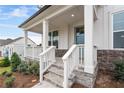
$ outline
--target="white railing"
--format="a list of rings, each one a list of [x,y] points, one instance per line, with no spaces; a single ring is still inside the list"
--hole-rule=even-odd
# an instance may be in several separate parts
[[[78,66],[80,67],[84,67],[84,44],[79,44],[77,45],[79,49],[79,59]]]
[[[69,78],[75,68],[79,66],[80,65],[78,64],[83,65],[83,52],[82,54],[83,50],[82,52],[83,48],[83,45],[73,45],[63,57],[62,60],[63,58],[64,66],[64,78],[63,87],[69,87]]]
[[[41,83],[43,79],[43,75],[46,70],[56,61],[55,58],[55,51],[56,47],[54,46],[49,47],[46,51],[45,51],[40,54],[40,81]]]
[[[28,57],[34,59],[38,59],[39,58],[39,54],[44,50],[41,49],[44,49],[40,46],[27,46],[26,49],[26,57]]]

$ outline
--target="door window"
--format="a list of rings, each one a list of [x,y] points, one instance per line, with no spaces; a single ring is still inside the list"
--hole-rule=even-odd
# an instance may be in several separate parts
[[[75,30],[75,43],[78,44],[84,44],[84,27],[76,27]]]
[[[56,46],[57,49],[58,47],[58,31],[52,31],[54,32],[49,32],[49,41],[48,42],[49,46],[53,46],[51,45]]]

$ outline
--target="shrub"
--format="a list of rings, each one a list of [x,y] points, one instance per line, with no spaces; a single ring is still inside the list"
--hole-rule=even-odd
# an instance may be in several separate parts
[[[117,60],[119,61],[115,61],[114,64],[114,78],[117,80],[124,80],[124,60]]]
[[[7,77],[11,77],[13,73],[11,72],[4,71],[4,73],[3,71],[1,75],[5,77],[6,78]]]
[[[17,66],[17,71],[18,71],[25,74],[26,73],[28,72],[28,65],[25,63],[23,62]]]
[[[6,57],[1,61],[0,66],[1,67],[6,67],[10,66],[10,61],[8,57]]]
[[[13,53],[11,57],[11,65],[12,71],[16,71],[17,67],[21,62],[21,60],[17,53]]]
[[[6,72],[4,76],[7,77],[11,77],[13,73],[11,72]]]
[[[6,71],[5,71],[0,74],[3,76],[8,72]]]
[[[4,82],[5,86],[5,87],[9,88],[13,86],[13,83],[15,79],[14,77],[7,77]]]
[[[36,63],[32,63],[29,67],[29,72],[34,75],[39,75],[39,64],[35,62]]]

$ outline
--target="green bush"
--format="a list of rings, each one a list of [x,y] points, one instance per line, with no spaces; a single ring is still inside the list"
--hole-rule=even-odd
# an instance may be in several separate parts
[[[13,73],[12,72],[4,71],[4,73],[3,71],[1,75],[5,77],[6,78],[7,77],[11,77]]]
[[[17,53],[13,53],[11,57],[11,65],[12,71],[16,71],[17,67],[21,62],[21,60]]]
[[[6,71],[5,71],[0,74],[3,76],[8,72]]]
[[[119,61],[115,61],[114,64],[114,78],[117,80],[123,80],[124,82],[124,60],[117,60]]]
[[[10,66],[10,61],[8,57],[6,57],[2,60],[1,61],[3,62],[0,63],[0,67],[6,67]]]
[[[29,74],[28,71],[28,64],[27,64],[23,62],[17,66],[17,71],[24,74]]]
[[[29,66],[29,72],[34,75],[39,75],[39,64],[35,62],[33,63]]]
[[[25,75],[31,74],[36,75],[38,76],[39,74],[39,64],[38,63],[33,61],[34,62],[25,63],[27,62],[20,62],[22,63],[17,66],[17,71],[24,74]]]
[[[11,72],[6,72],[4,76],[7,77],[11,77],[13,73]]]
[[[15,79],[14,77],[7,77],[4,82],[5,86],[5,87],[10,88],[13,86],[13,83]]]

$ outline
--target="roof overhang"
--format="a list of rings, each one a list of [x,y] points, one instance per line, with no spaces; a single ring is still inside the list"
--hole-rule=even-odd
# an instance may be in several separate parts
[[[31,20],[43,12],[51,6],[52,5],[46,5],[44,6],[38,11],[34,14],[21,24],[18,26],[20,28]]]

